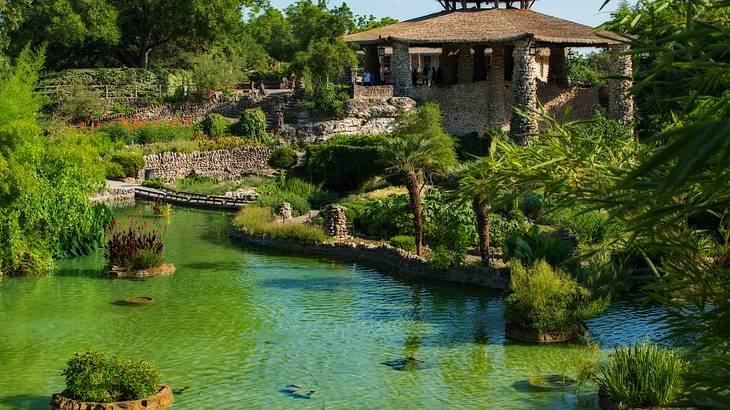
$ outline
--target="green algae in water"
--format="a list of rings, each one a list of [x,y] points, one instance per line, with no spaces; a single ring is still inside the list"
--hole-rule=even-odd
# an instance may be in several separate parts
[[[498,408],[503,409],[596,409],[595,388],[582,387],[577,390],[537,393],[519,384],[534,374],[563,374],[564,363],[583,350],[569,345],[538,346],[505,341],[502,296],[472,287],[400,279],[357,264],[271,252],[232,243],[228,236],[229,214],[176,208],[165,230],[166,260],[177,265],[175,276],[137,281],[108,279],[103,276],[103,254],[63,262],[54,274],[44,277],[6,279],[0,286],[0,408],[47,408],[52,393],[63,390],[61,371],[73,352],[95,349],[154,361],[162,371],[164,382],[186,392],[177,396],[173,409],[225,408],[316,409],[444,409]],[[603,316],[589,321],[590,332],[605,347],[629,343],[638,338],[657,337],[659,329],[651,323],[657,312],[617,303]],[[395,371],[382,362],[413,357],[429,365],[414,371]],[[155,301],[143,307],[117,306],[109,303],[132,295],[146,295]],[[279,390],[293,384],[317,391],[308,399],[297,399]]]

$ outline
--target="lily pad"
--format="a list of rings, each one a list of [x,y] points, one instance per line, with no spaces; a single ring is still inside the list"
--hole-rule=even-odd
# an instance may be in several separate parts
[[[575,380],[569,377],[561,375],[541,375],[539,376],[530,376],[528,379],[529,384],[533,389],[541,391],[551,391],[566,390],[575,386],[576,382]]]
[[[381,363],[395,370],[402,371],[420,370],[429,368],[430,366],[425,362],[412,357],[407,357],[405,358],[386,361]]]
[[[298,384],[290,384],[280,391],[294,398],[311,399],[316,392],[316,390],[310,388],[304,385]]]

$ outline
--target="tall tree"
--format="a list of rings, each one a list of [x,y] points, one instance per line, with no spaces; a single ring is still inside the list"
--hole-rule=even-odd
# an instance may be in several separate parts
[[[448,169],[457,164],[455,149],[455,139],[446,133],[441,126],[441,114],[439,108],[434,104],[429,103],[414,112],[405,113],[399,118],[397,127],[393,135],[388,141],[384,148],[384,157],[388,163],[390,172],[403,174],[405,177],[414,224],[414,234],[416,241],[416,251],[418,255],[422,255],[423,241],[423,221],[424,211],[422,193],[429,177],[446,173]]]

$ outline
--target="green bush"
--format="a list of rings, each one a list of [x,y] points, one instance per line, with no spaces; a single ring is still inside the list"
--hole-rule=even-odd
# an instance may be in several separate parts
[[[107,134],[112,142],[122,142],[125,144],[131,144],[136,142],[133,137],[128,128],[125,127],[120,124],[111,124],[100,127],[100,131]]]
[[[390,245],[405,250],[409,252],[416,252],[416,246],[415,237],[406,235],[396,235],[398,236],[391,237],[389,241]]]
[[[266,131],[267,127],[267,122],[265,112],[259,108],[254,108],[252,109],[247,109],[242,112],[238,122],[231,126],[231,130],[234,134],[252,139],[253,140],[262,142],[268,140],[268,135]]]
[[[312,225],[297,224],[289,223],[282,224],[272,223],[272,212],[271,208],[265,207],[248,207],[242,209],[236,216],[233,223],[238,227],[250,233],[266,235],[277,239],[290,240],[310,244],[317,244],[325,242],[330,239],[320,228]]]
[[[512,261],[518,260],[525,264],[530,265],[538,260],[545,259],[550,265],[558,265],[567,261],[572,258],[574,248],[571,243],[562,239],[552,237],[544,233],[542,233],[537,225],[533,225],[527,232],[519,231],[515,232],[504,242],[502,247],[504,256]]]
[[[526,267],[518,260],[513,260],[510,265],[512,293],[505,299],[505,316],[507,320],[526,328],[541,332],[565,330],[599,311],[597,307],[590,302],[591,294],[565,273],[559,270],[554,270],[545,260],[539,260],[530,267]]]
[[[283,146],[276,149],[272,154],[268,161],[269,166],[276,169],[288,169],[293,167],[297,162],[297,153],[293,149]]]
[[[53,115],[61,120],[72,123],[81,122],[85,122],[94,119],[99,119],[104,116],[109,107],[106,101],[100,93],[100,92],[92,90],[81,84],[75,83],[60,89],[56,98],[56,107]]]
[[[145,180],[142,182],[142,186],[146,187],[159,189],[164,188],[165,188],[165,184],[163,180],[159,177],[155,177],[150,179]]]
[[[200,124],[201,129],[207,136],[215,137],[224,135],[228,132],[230,125],[229,121],[223,116],[219,114],[212,113],[207,115]]]
[[[489,230],[490,234],[490,241],[493,246],[501,247],[509,237],[521,231],[521,224],[517,221],[505,218],[498,214],[490,214],[490,226]]]
[[[368,235],[384,238],[400,235],[408,235],[413,233],[412,215],[410,213],[409,198],[405,195],[397,195],[382,199],[373,199],[367,201],[353,221],[355,228],[359,231]]]
[[[105,171],[105,175],[107,179],[117,180],[122,179],[127,177],[126,173],[123,167],[119,163],[111,161],[105,161],[104,164]]]
[[[151,363],[146,361],[136,362],[116,356],[109,356],[93,351],[82,353],[77,353],[68,361],[66,369],[61,373],[65,376],[66,384],[66,392],[70,398],[81,401],[89,401],[106,403],[119,401],[136,400],[151,396],[157,393],[161,375],[158,369]]]
[[[600,364],[594,378],[601,392],[607,395],[611,400],[622,408],[650,408],[667,406],[676,400],[682,391],[683,385],[683,377],[687,367],[685,362],[675,352],[661,348],[649,342],[642,342],[630,347],[615,348],[614,352],[606,363]]]
[[[386,166],[382,156],[382,147],[388,137],[381,135],[343,135],[333,137],[322,144],[312,145],[307,148],[307,160],[305,166],[305,173],[313,181],[322,182],[325,188],[340,193],[358,189],[375,176],[383,174]]]
[[[617,233],[621,230],[620,222],[614,219],[610,218],[608,214],[596,211],[587,212],[579,209],[570,209],[550,215],[547,219],[552,225],[570,228],[581,243],[590,244],[597,244]]]
[[[341,85],[329,84],[328,86],[316,87],[312,93],[308,94],[301,104],[303,108],[320,114],[327,118],[332,119],[341,118],[344,111],[344,102],[349,100],[349,87],[345,85]]]
[[[543,198],[536,192],[532,191],[528,191],[523,193],[520,197],[519,202],[519,208],[525,216],[531,219],[537,219],[539,215],[543,208],[544,204]]]
[[[134,254],[132,259],[131,264],[132,269],[146,269],[158,266],[163,263],[163,255],[157,252],[150,250],[140,250]]]
[[[154,123],[147,123],[140,127],[132,129],[130,139],[134,142],[140,144],[148,144],[178,140],[188,140],[192,138],[194,134],[194,127],[190,126],[183,126],[167,122],[158,122]]]
[[[447,270],[464,263],[466,255],[465,249],[451,249],[444,245],[438,245],[432,255],[429,263],[433,268],[441,270]]]
[[[145,164],[144,158],[138,153],[130,151],[119,152],[112,155],[111,162],[118,164],[122,169],[125,177],[136,177],[143,168]]]

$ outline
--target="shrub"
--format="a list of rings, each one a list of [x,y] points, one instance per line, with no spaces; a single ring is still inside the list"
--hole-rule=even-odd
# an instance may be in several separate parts
[[[526,267],[518,260],[513,260],[510,264],[512,293],[505,299],[505,319],[522,326],[540,332],[557,331],[566,329],[581,321],[596,310],[590,303],[590,292],[584,288],[562,271],[555,270],[544,260],[537,261],[532,267]]]
[[[135,142],[141,144],[148,144],[178,140],[188,140],[192,138],[194,133],[194,128],[191,126],[183,126],[167,122],[157,122],[155,123],[148,123],[136,128],[133,128],[131,132],[131,139]]]
[[[271,208],[265,207],[248,207],[242,209],[236,216],[233,223],[238,227],[250,233],[266,235],[277,239],[290,240],[310,244],[316,244],[326,242],[329,238],[320,228],[312,225],[295,224],[291,223],[279,224],[272,223],[272,212]]]
[[[495,246],[502,246],[508,238],[516,233],[521,232],[521,225],[518,221],[506,219],[499,214],[490,214],[490,242]]]
[[[437,246],[430,259],[429,264],[436,269],[447,270],[464,262],[466,254],[464,250],[456,249],[458,250],[450,249],[443,245]]]
[[[337,202],[340,198],[337,194],[329,191],[323,190],[318,190],[313,192],[309,195],[308,200],[310,204],[313,209],[323,209],[328,205]]]
[[[306,96],[306,98],[301,104],[302,107],[310,111],[314,111],[330,119],[341,118],[344,111],[344,101],[349,100],[349,87],[345,85],[338,85],[330,84],[325,86],[315,87],[314,91]]]
[[[382,146],[388,137],[381,135],[344,135],[342,136],[335,136],[322,144],[312,145],[307,148],[307,158],[304,171],[308,177],[314,181],[321,182],[325,188],[339,193],[359,189],[369,180],[378,175],[383,175],[386,166],[383,159]]]
[[[474,156],[482,157],[488,155],[491,142],[491,137],[489,133],[481,134],[477,132],[473,132],[468,134],[457,137],[458,144],[457,153],[460,159],[465,160],[471,159]]]
[[[79,83],[75,83],[68,86],[61,88],[57,96],[56,107],[54,114],[61,120],[74,123],[81,122],[102,118],[108,109],[108,105],[104,99],[98,91],[94,91]]]
[[[581,243],[592,244],[599,243],[608,238],[615,233],[619,232],[621,228],[619,221],[610,218],[608,214],[596,211],[585,212],[579,209],[570,209],[550,215],[548,220],[552,225],[570,228]]]
[[[368,235],[384,238],[400,235],[407,235],[413,233],[412,217],[410,213],[410,207],[407,195],[396,195],[383,199],[378,199],[368,200],[355,218],[353,222],[356,229]]]
[[[416,252],[416,244],[414,236],[402,235],[398,235],[393,237],[389,241],[390,245],[404,250],[410,252]]]
[[[276,149],[272,154],[268,161],[269,166],[273,168],[280,169],[288,169],[293,167],[297,162],[297,153],[293,149],[283,146]]]
[[[159,371],[151,362],[143,361],[137,362],[118,356],[109,356],[93,351],[82,353],[77,353],[68,361],[66,369],[61,373],[65,376],[66,384],[66,391],[69,397],[76,400],[106,403],[120,401],[137,400],[154,395],[157,391],[161,376]]]
[[[219,114],[212,113],[207,115],[200,124],[201,130],[207,135],[213,137],[225,135],[228,132],[230,125],[229,121],[223,116]]]
[[[125,144],[130,144],[135,142],[128,128],[125,127],[120,124],[111,124],[100,127],[99,131],[106,133],[109,137],[111,141],[116,142],[122,142]]]
[[[266,141],[268,137],[266,130],[267,128],[267,122],[265,113],[259,108],[245,109],[241,114],[239,121],[230,128],[232,132],[237,135],[249,138],[256,141]]]
[[[114,231],[105,247],[106,255],[109,265],[114,266],[118,266],[124,269],[129,270],[135,269],[135,263],[143,264],[155,260],[150,254],[141,255],[138,260],[137,255],[143,252],[148,253],[154,253],[158,255],[158,266],[162,261],[162,257],[164,250],[161,235],[154,230],[147,229],[137,224],[133,223],[125,230]]]
[[[130,151],[119,152],[112,155],[111,162],[118,164],[126,177],[136,177],[139,172],[143,169],[145,162],[141,154]]]
[[[537,219],[539,215],[543,208],[544,204],[543,198],[536,192],[532,191],[528,191],[523,193],[520,197],[519,202],[519,208],[525,216],[531,219]]]
[[[533,225],[528,232],[518,231],[509,236],[502,246],[504,256],[513,261],[518,260],[525,264],[529,265],[533,264],[536,260],[544,259],[552,265],[557,265],[563,263],[572,258],[574,248],[571,243],[562,239],[552,237],[542,233],[537,225]]]
[[[594,378],[599,387],[600,391],[607,395],[611,400],[622,408],[650,408],[666,406],[677,399],[682,390],[682,379],[686,369],[686,364],[675,352],[661,348],[649,342],[642,342],[630,347],[616,348],[607,362],[599,365],[598,370]]]
[[[165,184],[163,180],[159,177],[155,177],[150,179],[145,180],[142,182],[142,186],[147,187],[158,189],[165,188]]]
[[[162,254],[152,250],[144,249],[146,250],[141,250],[135,253],[132,259],[131,264],[132,269],[138,270],[139,269],[146,269],[161,265],[163,263],[163,259]]]
[[[119,163],[111,161],[105,161],[104,164],[105,170],[105,174],[106,178],[111,179],[122,179],[127,177],[126,173],[123,167]]]

